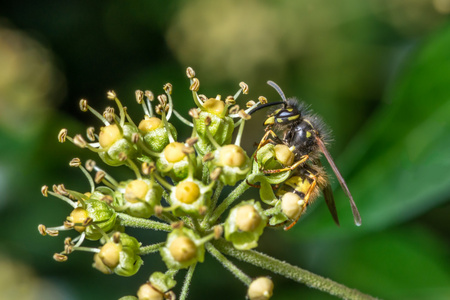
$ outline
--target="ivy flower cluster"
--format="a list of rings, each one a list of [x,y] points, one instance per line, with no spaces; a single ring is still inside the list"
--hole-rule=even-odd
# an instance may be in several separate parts
[[[273,187],[290,179],[291,171],[269,174],[260,170],[278,169],[291,164],[295,156],[287,146],[268,144],[261,147],[251,156],[240,146],[246,121],[250,119],[250,111],[267,102],[265,97],[260,96],[257,101],[248,101],[242,109],[236,101],[240,95],[248,93],[248,86],[242,82],[236,94],[223,98],[219,95],[211,98],[199,93],[200,83],[192,67],[186,71],[195,107],[189,111],[189,119],[175,110],[171,83],[164,85],[162,94],[155,97],[151,91],[135,91],[136,102],[142,107],[144,117],[138,122],[133,121],[114,91],[107,92],[107,98],[116,104],[100,114],[84,100],[80,100],[80,110],[89,111],[104,125],[98,129],[88,127],[85,138],[80,134],[70,136],[67,129],[62,129],[57,137],[61,143],[68,141],[98,154],[101,163],[90,160],[83,163],[77,158],[71,159],[70,166],[79,168],[86,178],[90,188],[84,191],[71,190],[60,184],[42,187],[42,195],[53,196],[67,203],[72,208],[61,225],[50,227],[39,225],[39,232],[43,235],[56,236],[62,231],[74,230],[77,234],[75,238],[66,237],[62,251],[53,255],[56,261],[63,262],[75,251],[93,252],[93,267],[106,274],[132,276],[143,266],[142,256],[159,251],[167,269],[149,275],[148,282],[142,283],[135,296],[126,296],[120,299],[158,300],[175,298],[176,275],[180,269],[187,269],[179,298],[186,299],[196,265],[205,261],[205,251],[213,256],[248,287],[247,297],[252,300],[270,299],[273,292],[273,282],[266,276],[252,278],[236,267],[226,256],[231,256],[276,272],[293,273],[288,268],[296,268],[252,250],[267,227],[274,227],[294,221],[304,209],[302,200],[289,193],[280,196],[274,194]],[[139,240],[126,233],[129,227],[163,231],[167,233],[166,239],[161,241]],[[127,166],[134,175],[127,181],[118,181],[99,165],[111,167]],[[170,122],[175,116],[192,129],[190,137],[185,142],[178,138],[177,130]],[[261,199],[247,199],[241,196],[248,188],[258,188]],[[98,241],[98,248],[84,245],[85,240]],[[232,192],[222,197],[224,186],[233,186]]]

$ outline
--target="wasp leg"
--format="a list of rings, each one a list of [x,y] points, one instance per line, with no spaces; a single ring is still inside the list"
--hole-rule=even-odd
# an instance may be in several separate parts
[[[248,185],[255,188],[261,188],[261,185],[253,184],[251,184],[246,178],[246,181],[247,185]]]
[[[291,170],[291,171],[293,170],[302,164],[307,160],[309,159],[309,155],[303,155],[299,160],[292,165],[291,166],[280,169],[268,170],[264,170],[263,173],[267,174],[271,174],[278,173]]]
[[[312,180],[312,181],[308,190],[303,199],[304,203],[303,202],[302,208],[296,220],[294,220],[291,224],[286,227],[284,227],[285,232],[286,231],[290,229],[297,223],[301,216],[305,211],[308,204],[311,198],[312,193],[313,193],[317,183],[317,177],[311,173],[309,171],[307,176]]]
[[[259,149],[265,145],[269,143],[274,143],[274,144],[278,143],[270,138],[273,138],[279,140],[278,136],[276,134],[273,130],[269,129],[268,129],[258,145],[258,146],[253,156],[254,160],[257,161],[257,160],[256,156]],[[271,135],[271,137],[268,136]]]

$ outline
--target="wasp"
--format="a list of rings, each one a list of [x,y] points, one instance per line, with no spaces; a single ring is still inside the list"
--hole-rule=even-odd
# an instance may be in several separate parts
[[[285,228],[287,230],[294,226],[308,205],[314,201],[322,191],[328,208],[335,222],[339,227],[339,220],[332,191],[327,174],[319,159],[323,153],[338,180],[343,190],[349,199],[355,223],[357,226],[361,225],[361,217],[345,181],[326,147],[329,142],[330,133],[321,118],[311,112],[308,106],[294,98],[286,98],[280,87],[272,81],[266,82],[277,91],[283,101],[269,103],[260,106],[248,113],[250,114],[264,107],[282,104],[281,108],[270,113],[264,123],[266,133],[259,144],[257,150],[268,143],[287,146],[294,155],[293,163],[278,169],[262,171],[267,174],[289,171],[294,171],[289,179],[284,182],[277,193],[281,196],[288,192],[296,194],[299,198],[301,205],[300,211],[289,226]],[[282,133],[282,137],[278,136],[276,132]]]

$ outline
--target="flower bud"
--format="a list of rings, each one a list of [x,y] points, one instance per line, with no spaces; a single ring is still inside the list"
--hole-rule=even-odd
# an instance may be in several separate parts
[[[197,118],[193,118],[194,126],[199,138],[199,140],[195,147],[200,154],[203,155],[214,150],[210,140],[207,135],[206,131],[208,130],[217,143],[220,145],[230,144],[234,127],[234,122],[232,118],[227,115],[227,109],[223,101],[215,99],[209,99],[205,101]]]
[[[171,177],[175,181],[179,181],[184,179],[188,176],[189,164],[194,164],[195,168],[195,161],[190,162],[184,150],[186,146],[182,143],[178,142],[174,142],[167,145],[164,149],[162,157],[159,158],[156,163],[157,170],[160,171],[163,176],[167,176]]]
[[[85,208],[93,222],[96,226],[91,225],[87,226],[85,230],[86,234],[86,238],[90,240],[97,240],[101,238],[102,234],[97,230],[97,226],[105,232],[107,233],[114,229],[116,225],[116,212],[106,203],[102,201],[94,199],[89,199],[85,201],[86,208]]]
[[[274,286],[272,280],[266,277],[260,277],[254,280],[253,280],[248,289],[247,295],[250,300],[267,300],[271,298],[273,294],[273,290]]]
[[[223,101],[212,98],[210,98],[203,103],[203,108],[208,112],[216,115],[220,117],[221,116],[225,115],[225,102]]]
[[[243,250],[248,250],[256,247],[259,237],[262,233],[267,223],[267,219],[263,212],[260,203],[253,200],[242,202],[233,208],[231,210],[224,227],[226,240],[231,241],[236,249]]]
[[[182,263],[188,261],[192,259],[196,256],[197,247],[193,241],[189,238],[185,236],[179,236],[173,240],[169,248],[169,250],[173,258],[178,262]]]
[[[293,152],[289,149],[289,147],[283,144],[276,144],[274,148],[275,156],[278,161],[285,166],[290,166],[293,164],[295,156]]]
[[[212,172],[216,167],[220,167],[222,171],[219,178],[220,181],[227,185],[233,186],[238,181],[246,178],[251,169],[251,161],[243,149],[239,146],[233,144],[229,144],[218,149],[214,152],[214,158],[210,164],[210,172]]]
[[[167,145],[164,150],[164,156],[168,162],[173,164],[174,163],[180,162],[182,160],[186,157],[186,154],[182,151],[184,147],[184,144],[179,142],[174,142]]]
[[[258,163],[253,165],[260,170],[274,170],[284,168],[284,165],[277,159],[277,153],[275,147],[279,145],[274,145],[269,143],[257,150],[256,156],[256,162]],[[292,172],[286,171],[288,172],[281,172],[272,174],[268,174],[264,177],[266,181],[271,184],[280,184],[287,180]],[[280,157],[278,158],[286,162],[290,160],[288,152],[290,150],[283,147],[277,147],[277,150]]]
[[[122,138],[122,134],[117,124],[113,124],[101,128],[100,131],[99,138],[99,142],[101,147],[106,149],[113,145],[115,142]]]
[[[281,209],[284,214],[290,219],[297,219],[303,210],[304,201],[302,200],[300,196],[296,194],[291,192],[286,192],[281,198]]]
[[[137,293],[138,299],[141,300],[164,300],[164,294],[153,286],[150,282],[144,283],[146,284],[141,285]]]
[[[235,221],[237,226],[238,230],[245,231],[252,231],[256,229],[259,225],[261,222],[261,217],[258,212],[253,205],[247,204],[248,205],[243,205],[237,208],[236,217]]]
[[[179,201],[186,204],[191,204],[198,199],[200,195],[200,191],[199,187],[195,182],[189,181],[183,181],[185,182],[181,182],[176,186],[175,191],[175,196],[177,199]]]
[[[123,165],[124,161],[123,157],[131,159],[135,158],[138,153],[138,149],[136,144],[132,142],[133,134],[138,132],[138,129],[134,125],[126,124],[120,130],[117,124],[113,124],[102,128],[99,137],[99,142],[101,147],[104,151],[99,153],[99,157],[107,164],[111,166],[116,166]]]
[[[133,203],[139,202],[140,199],[144,199],[147,194],[149,190],[149,186],[148,185],[145,181],[141,180],[134,180],[130,182],[129,182],[126,187],[124,196],[127,201]]]
[[[116,202],[114,202],[113,207],[121,207],[126,204],[126,213],[134,217],[147,218],[154,214],[155,206],[159,205],[161,200],[163,191],[162,187],[155,182],[149,179],[141,179],[137,180],[132,180],[121,182],[115,195]]]
[[[113,242],[109,242],[102,246],[102,247],[99,253],[98,254],[104,265],[112,269],[113,269],[119,264],[120,260],[120,253],[122,249],[122,245],[121,244],[117,244]]]
[[[220,163],[227,166],[234,167],[240,167],[245,163],[246,159],[246,155],[243,149],[240,147],[236,145],[232,144],[224,146],[220,151],[219,158]]]
[[[163,151],[165,147],[169,144],[169,132],[176,141],[177,133],[175,127],[171,123],[167,123],[168,127],[167,129],[161,119],[154,117],[150,117],[152,118],[145,119],[141,121],[138,127],[142,135],[145,145],[151,150],[159,153]]]
[[[173,189],[170,195],[171,202],[173,206],[177,208],[173,211],[174,215],[181,216],[179,215],[191,214],[199,216],[201,211],[203,207],[208,206],[209,201],[212,193],[211,186],[205,186],[202,182],[197,180],[185,179],[177,184]]]
[[[168,268],[177,269],[186,268],[197,262],[203,262],[204,258],[204,252],[205,252],[203,244],[196,244],[201,238],[193,230],[183,227],[182,228],[176,229],[169,233],[165,247],[161,248],[160,252],[162,257]]]
[[[132,276],[138,271],[143,262],[138,254],[139,252],[140,243],[134,238],[124,233],[120,233],[120,238],[117,243],[111,241],[103,245],[99,253],[94,256],[94,262],[93,267],[106,274],[115,273],[120,276]]]
[[[89,217],[89,214],[87,210],[81,207],[77,207],[72,211],[67,219],[73,223],[78,224],[84,224]],[[85,231],[87,227],[83,226],[75,226],[74,229],[80,233]]]

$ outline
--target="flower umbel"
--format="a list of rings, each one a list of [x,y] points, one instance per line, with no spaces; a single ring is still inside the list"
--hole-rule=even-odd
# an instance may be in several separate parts
[[[281,144],[271,143],[261,144],[251,157],[240,145],[244,132],[244,126],[252,111],[268,101],[262,96],[256,101],[249,101],[240,107],[237,100],[241,94],[248,94],[248,86],[241,81],[238,91],[226,97],[219,95],[211,97],[199,94],[200,82],[192,68],[188,68],[186,73],[189,80],[194,106],[185,117],[175,109],[176,100],[172,98],[173,87],[169,83],[163,86],[163,93],[155,97],[151,91],[135,91],[136,102],[142,106],[143,116],[138,122],[134,122],[114,91],[107,92],[107,98],[115,103],[115,108],[109,107],[100,114],[84,100],[80,100],[81,111],[90,111],[102,123],[97,131],[92,127],[87,129],[85,138],[80,134],[70,137],[67,129],[62,129],[57,138],[61,142],[68,140],[77,146],[95,152],[107,167],[128,167],[131,175],[127,180],[118,181],[91,159],[83,165],[77,157],[70,162],[70,166],[80,168],[89,185],[88,190],[80,192],[67,189],[61,184],[53,186],[51,192],[46,185],[40,190],[44,196],[53,196],[72,206],[63,224],[54,227],[38,226],[41,235],[58,236],[60,231],[75,230],[76,238],[66,238],[62,252],[54,254],[55,261],[64,262],[75,251],[93,252],[93,267],[105,274],[131,276],[140,270],[143,263],[141,256],[158,251],[167,268],[165,272],[154,272],[145,283],[135,287],[138,299],[175,299],[176,274],[187,268],[179,299],[186,299],[196,266],[205,262],[205,251],[218,260],[248,287],[248,299],[269,299],[273,293],[273,282],[267,277],[251,278],[233,264],[225,255],[234,257],[334,294],[347,296],[356,291],[338,285],[320,285],[320,275],[314,278],[291,275],[301,273],[295,267],[254,251],[265,228],[296,221],[306,207],[310,191],[317,192],[313,170],[300,176],[292,175],[293,171],[285,167],[293,164],[296,158],[293,149]],[[132,237],[126,232],[129,227],[168,232],[166,238],[158,241]],[[193,130],[186,141],[179,140],[177,131],[170,121],[174,116]],[[245,199],[242,195],[249,188],[259,189],[261,198],[256,200]],[[98,247],[84,246],[85,239],[98,242]],[[231,191],[223,198],[222,193],[225,186],[231,187]],[[285,168],[281,172],[267,171]]]

